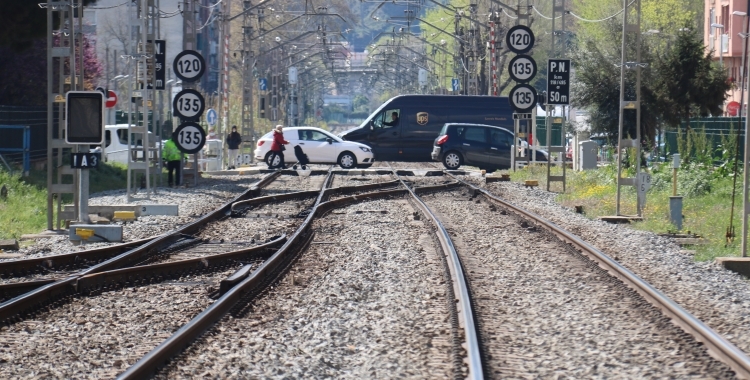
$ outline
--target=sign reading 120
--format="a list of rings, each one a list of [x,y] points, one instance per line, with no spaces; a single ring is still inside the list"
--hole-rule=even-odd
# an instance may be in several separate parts
[[[193,82],[199,79],[205,73],[205,61],[201,54],[196,51],[190,50],[185,50],[177,55],[173,63],[173,69],[176,76],[185,82]]]

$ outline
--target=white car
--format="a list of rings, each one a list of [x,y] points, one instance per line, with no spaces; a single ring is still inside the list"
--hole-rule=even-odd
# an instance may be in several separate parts
[[[344,140],[322,129],[313,127],[288,127],[283,129],[284,140],[289,142],[282,153],[286,164],[290,164],[299,161],[295,153],[295,146],[298,146],[307,157],[310,163],[321,164],[337,164],[346,169],[370,167],[374,161],[374,155],[370,147],[364,144]],[[271,154],[270,148],[273,140],[273,130],[263,136],[258,140],[255,152],[255,159],[270,165],[269,161]],[[274,164],[278,164],[278,160]]]

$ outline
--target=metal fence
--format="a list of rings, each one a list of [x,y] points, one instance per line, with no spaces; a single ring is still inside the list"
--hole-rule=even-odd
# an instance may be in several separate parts
[[[13,164],[18,164],[23,163],[26,156],[31,161],[46,158],[47,134],[47,110],[45,106],[37,107],[7,106],[0,105],[0,125],[23,126],[28,126],[28,132],[21,128],[3,129],[0,141],[0,151],[4,151],[3,156],[6,161]],[[28,150],[24,149],[25,142],[28,142]],[[28,133],[28,141],[25,136]]]

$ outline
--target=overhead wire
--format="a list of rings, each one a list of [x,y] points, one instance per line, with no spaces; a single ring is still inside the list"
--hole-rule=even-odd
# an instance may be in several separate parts
[[[105,7],[91,7],[93,6],[86,7],[86,9],[97,10],[111,9],[119,7],[125,5],[129,3],[129,1],[126,1],[122,3],[117,5]]]
[[[215,17],[212,18],[213,14],[214,8],[211,8],[208,16],[207,19],[206,23],[199,28],[196,29],[196,31],[202,30],[204,28],[215,20]]]

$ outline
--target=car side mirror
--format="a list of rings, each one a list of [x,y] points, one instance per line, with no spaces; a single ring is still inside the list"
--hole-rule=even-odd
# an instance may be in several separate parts
[[[330,144],[334,143],[333,142],[333,139],[329,138],[327,138],[326,141]]]

